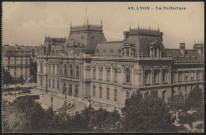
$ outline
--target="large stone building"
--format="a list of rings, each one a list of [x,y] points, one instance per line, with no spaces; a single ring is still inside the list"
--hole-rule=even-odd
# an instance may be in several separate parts
[[[24,79],[27,83],[30,79],[30,76],[31,60],[34,60],[36,55],[37,47],[30,46],[26,46],[20,45],[10,46],[7,44],[3,46],[2,47],[2,65],[9,73],[10,71],[11,76],[15,78],[20,78],[18,77],[23,76]]]
[[[39,47],[37,58],[38,71],[37,82],[39,88],[48,91],[54,91],[58,93],[66,94],[68,96],[72,96],[90,99],[93,106],[100,106],[103,108],[123,108],[126,99],[134,92],[138,90],[145,96],[149,94],[154,94],[168,101],[168,98],[181,92],[185,95],[196,85],[203,87],[204,82],[203,78],[204,72],[203,64],[204,65],[203,57],[204,53],[204,48],[203,44],[195,44],[193,50],[185,49],[185,44],[180,42],[180,48],[176,49],[167,49],[163,44],[163,33],[158,30],[136,28],[131,28],[127,31],[124,32],[124,39],[121,41],[107,41],[104,35],[102,25],[91,25],[87,23],[81,26],[70,26],[70,33],[68,38],[56,38],[46,37],[43,45]]]

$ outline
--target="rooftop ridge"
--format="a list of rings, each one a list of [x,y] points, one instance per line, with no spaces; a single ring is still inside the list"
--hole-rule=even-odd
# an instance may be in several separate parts
[[[98,44],[109,43],[121,43],[125,41],[122,40],[120,41],[106,41],[98,43]]]

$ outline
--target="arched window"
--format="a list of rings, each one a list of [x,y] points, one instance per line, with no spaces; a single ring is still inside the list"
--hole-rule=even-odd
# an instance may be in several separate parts
[[[126,83],[130,83],[130,71],[128,67],[125,71],[125,76],[126,74],[125,79]]]
[[[110,77],[111,79],[110,74],[110,70],[108,69],[106,73],[106,81],[110,81]]]
[[[43,63],[40,63],[40,72],[43,73]]]
[[[64,75],[67,76],[67,65],[65,63],[64,68]]]
[[[70,65],[70,76],[73,76],[73,65]]]
[[[76,65],[76,77],[79,77],[79,67],[80,66]]]

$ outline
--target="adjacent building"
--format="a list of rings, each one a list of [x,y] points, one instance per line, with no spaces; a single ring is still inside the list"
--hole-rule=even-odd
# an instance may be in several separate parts
[[[61,93],[67,96],[72,96],[90,99],[93,106],[99,106],[103,108],[122,108],[125,103],[125,99],[130,97],[133,92],[140,91],[144,97],[151,94],[154,94],[168,101],[169,97],[170,97],[181,92],[185,97],[195,85],[197,85],[202,88],[204,83],[204,44],[195,44],[193,49],[185,49],[185,44],[180,42],[180,48],[174,49],[165,48],[163,41],[163,32],[160,32],[159,27],[158,30],[137,28],[131,28],[123,33],[124,35],[124,39],[120,41],[107,41],[104,35],[102,23],[99,25],[91,25],[88,23],[80,26],[70,26],[70,35],[66,38],[59,38],[45,37],[44,44],[39,47],[37,57],[38,74],[37,77],[38,88],[47,91],[53,91],[57,93]]]
[[[2,47],[2,65],[9,73],[10,71],[11,76],[15,78],[20,78],[18,77],[23,76],[24,79],[27,83],[30,79],[30,76],[31,60],[34,60],[36,55],[37,47],[27,46],[20,45],[10,46],[8,44],[3,46]]]

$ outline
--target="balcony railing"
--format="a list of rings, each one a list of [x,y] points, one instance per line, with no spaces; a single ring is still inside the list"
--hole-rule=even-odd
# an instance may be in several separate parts
[[[125,56],[111,55],[103,55],[105,56],[99,55],[92,55],[92,58],[96,58],[107,59],[122,59],[131,60],[129,59],[136,60],[172,60],[172,57],[170,56],[157,57],[143,56]]]

